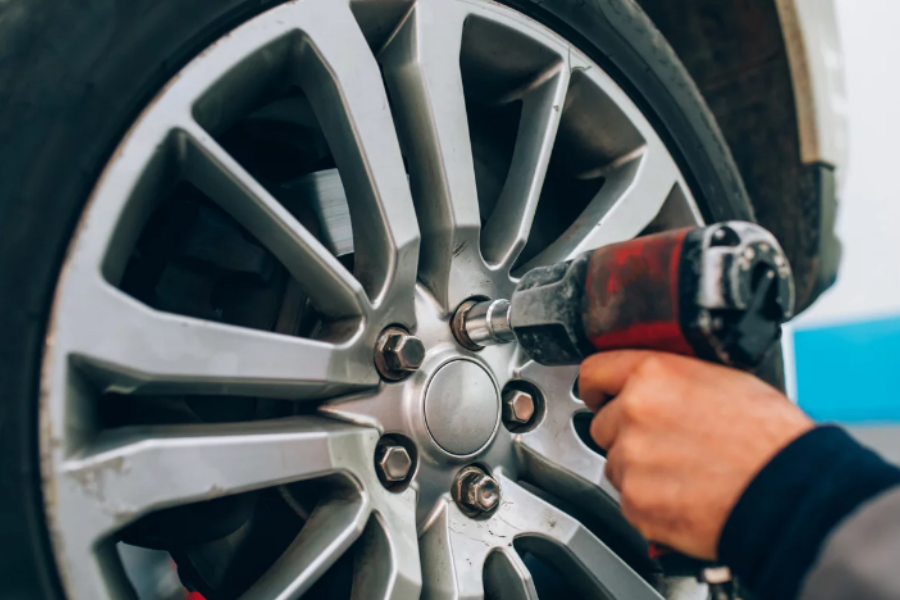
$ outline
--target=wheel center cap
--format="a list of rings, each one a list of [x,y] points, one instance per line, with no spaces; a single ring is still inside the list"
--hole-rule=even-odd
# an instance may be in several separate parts
[[[428,429],[435,442],[447,452],[457,455],[468,455],[477,452],[490,440],[497,426],[500,409],[499,391],[492,378],[484,368],[472,361],[459,359],[448,362],[440,367],[429,382],[425,397],[425,418]]]

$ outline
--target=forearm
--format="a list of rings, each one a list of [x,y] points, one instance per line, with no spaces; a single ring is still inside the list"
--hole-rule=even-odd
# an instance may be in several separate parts
[[[798,597],[803,581],[820,554],[829,535],[839,533],[839,525],[858,509],[887,490],[900,484],[900,471],[857,443],[839,428],[827,426],[817,428],[801,436],[776,455],[749,484],[728,518],[719,541],[719,558],[731,567],[749,589],[763,600],[791,600]],[[883,524],[897,528],[895,539],[900,539],[900,519],[896,518]]]

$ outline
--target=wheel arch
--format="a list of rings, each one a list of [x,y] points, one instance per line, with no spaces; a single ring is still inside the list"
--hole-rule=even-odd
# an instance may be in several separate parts
[[[637,0],[668,41],[693,78],[716,119],[740,171],[759,222],[778,237],[790,259],[796,277],[798,309],[805,309],[834,281],[842,250],[834,231],[837,195],[836,177],[840,177],[846,162],[846,122],[836,100],[843,100],[843,76],[840,63],[825,53],[840,54],[832,1],[784,0],[749,0],[725,3],[718,0]]]

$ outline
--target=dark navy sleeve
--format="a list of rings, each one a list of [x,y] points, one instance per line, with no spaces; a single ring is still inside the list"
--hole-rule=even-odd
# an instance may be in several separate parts
[[[733,509],[724,527],[718,546],[719,561],[730,567],[745,587],[762,600],[794,600],[798,595],[803,579],[817,557],[826,538],[835,527],[861,505],[888,489],[900,484],[900,469],[887,463],[875,453],[859,444],[842,429],[835,426],[820,426],[799,437],[777,454],[753,479]]]

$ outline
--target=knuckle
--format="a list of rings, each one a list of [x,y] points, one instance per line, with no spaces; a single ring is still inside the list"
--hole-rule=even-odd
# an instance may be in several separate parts
[[[647,410],[651,407],[652,394],[643,393],[639,388],[631,393],[622,398],[622,416],[628,422],[633,424],[641,422],[645,418]]]
[[[617,458],[622,465],[627,468],[633,467],[639,463],[642,454],[639,448],[630,437],[621,441],[620,446],[616,446],[619,451]]]
[[[665,359],[659,355],[653,354],[644,359],[636,370],[637,374],[642,377],[656,377],[665,372],[668,368],[668,366]]]
[[[622,481],[619,472],[615,468],[613,464],[607,463],[605,466],[603,475],[610,484],[617,490],[621,491],[621,487]]]
[[[584,359],[581,364],[579,372],[580,377],[584,378],[589,381],[594,375],[596,368],[601,364],[605,357],[603,357],[598,354],[593,354]]]
[[[652,490],[648,490],[646,486],[629,477],[623,484],[620,494],[620,503],[623,516],[645,536],[649,539],[654,539],[654,530],[662,517],[660,506],[653,499]]]
[[[626,484],[621,492],[621,496],[620,505],[622,513],[626,520],[640,532],[643,536],[648,537],[649,530],[651,525],[651,515],[633,495],[624,491],[630,487]]]
[[[623,490],[620,486],[623,482],[625,477],[640,471],[641,455],[640,449],[627,436],[619,439],[615,445],[607,454],[606,472],[609,479],[621,492]]]
[[[620,507],[623,515],[633,526],[638,527],[641,520],[639,512],[636,509],[631,499],[622,491],[620,493]]]
[[[621,491],[622,478],[623,472],[622,465],[617,448],[615,448],[608,453],[606,463],[604,466],[604,475],[616,488]]]
[[[639,479],[629,476],[628,480],[623,482],[623,486],[621,490],[622,497],[627,500],[632,509],[638,513],[644,513],[650,508],[648,499],[649,495],[645,493],[644,487],[639,483]]]
[[[638,496],[633,479],[629,479],[626,481],[622,481],[623,485],[620,489],[621,499],[623,506],[627,505],[633,510],[638,509],[638,503],[636,499]]]
[[[663,380],[669,381],[685,376],[682,362],[683,358],[678,356],[656,353],[645,358],[636,370],[637,377],[638,381],[649,385],[653,385]]]

